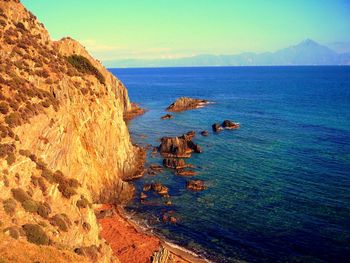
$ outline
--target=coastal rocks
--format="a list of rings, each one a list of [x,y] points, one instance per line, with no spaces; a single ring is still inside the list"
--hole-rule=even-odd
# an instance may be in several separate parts
[[[205,189],[206,188],[204,182],[205,181],[199,180],[191,180],[186,183],[187,190],[188,189],[194,191],[201,191]]]
[[[179,137],[162,137],[161,139],[161,143],[159,147],[159,150],[162,156],[166,158],[175,158],[173,157],[182,158],[188,158],[190,157],[192,152],[199,153],[203,152],[202,151],[201,147],[196,144],[192,141],[192,139],[195,135],[195,131],[192,131]]]
[[[141,192],[140,197],[141,200],[143,200],[147,198],[148,196],[143,192]]]
[[[150,191],[152,187],[152,185],[150,184],[145,184],[143,187],[143,191],[146,192]]]
[[[184,159],[172,158],[167,158],[163,159],[163,166],[168,168],[175,169],[181,169],[186,168],[192,166],[192,165],[186,163]]]
[[[226,129],[236,129],[240,127],[240,124],[229,120],[224,120],[223,124],[222,122],[222,127]]]
[[[216,123],[212,125],[212,130],[215,132],[219,132],[223,130],[224,129],[220,126],[221,125]]]
[[[147,170],[147,173],[150,175],[155,175],[163,171],[163,167],[161,165],[157,164],[151,164]]]
[[[221,125],[217,123],[214,123],[212,126],[213,131],[216,132],[222,131],[224,129],[236,129],[240,128],[240,124],[229,120],[224,120],[224,121]]]
[[[161,117],[162,120],[168,119],[172,119],[173,117],[173,115],[169,114],[167,114]]]
[[[151,184],[151,188],[154,192],[158,193],[158,194],[163,196],[168,195],[168,189],[169,191],[168,187],[165,186],[158,182]]]
[[[166,108],[167,111],[175,112],[179,112],[192,109],[200,108],[209,103],[209,101],[201,99],[190,98],[186,97],[182,97],[178,99],[173,103]]]
[[[176,175],[181,176],[193,176],[197,175],[197,172],[192,170],[187,170],[181,169],[176,171]]]
[[[129,110],[124,112],[123,119],[127,122],[139,116],[144,114],[145,113],[145,109],[141,108],[138,104],[132,102],[130,105],[131,106]]]
[[[206,130],[202,131],[201,132],[200,134],[205,137],[209,135],[208,131],[204,131]]]

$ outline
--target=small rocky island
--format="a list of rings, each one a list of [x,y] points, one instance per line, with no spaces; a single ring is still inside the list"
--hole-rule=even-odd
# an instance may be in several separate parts
[[[174,112],[179,112],[187,110],[195,109],[203,107],[207,104],[209,103],[209,101],[201,99],[198,99],[186,97],[182,97],[178,99],[173,103],[166,108],[167,111]]]

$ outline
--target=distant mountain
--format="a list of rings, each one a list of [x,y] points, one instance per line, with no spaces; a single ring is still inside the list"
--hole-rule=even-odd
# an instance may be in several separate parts
[[[199,55],[191,57],[172,59],[134,59],[122,60],[104,61],[104,65],[108,67],[165,67],[208,66],[261,66],[284,65],[350,65],[350,53],[346,53],[340,54],[327,47],[316,42],[310,39],[307,39],[298,44],[273,52],[258,53],[248,52],[235,55]]]

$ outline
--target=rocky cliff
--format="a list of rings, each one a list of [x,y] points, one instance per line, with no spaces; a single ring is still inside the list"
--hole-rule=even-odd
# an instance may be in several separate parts
[[[18,1],[0,0],[0,173],[0,262],[82,262],[86,261],[99,262],[119,261],[112,256],[111,248],[98,236],[100,231],[93,208],[96,203],[107,202],[124,203],[133,195],[133,186],[125,181],[138,174],[142,166],[142,151],[131,143],[129,134],[123,117],[134,110],[124,85],[103,67],[98,61],[91,57],[82,45],[70,38],[66,38],[59,41],[52,41],[43,25]]]

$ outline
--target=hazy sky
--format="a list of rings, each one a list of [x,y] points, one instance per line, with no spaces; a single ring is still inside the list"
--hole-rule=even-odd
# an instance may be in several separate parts
[[[345,43],[350,43],[350,0],[215,0],[100,0],[96,1],[84,0],[22,0],[23,4],[37,16],[45,25],[54,39],[59,39],[64,36],[70,36],[78,40],[86,46],[88,50],[101,60],[128,58],[161,58],[180,57],[201,54],[234,54],[246,51],[260,52],[265,51],[272,51],[297,43],[306,38],[310,38],[324,44],[336,42]]]

